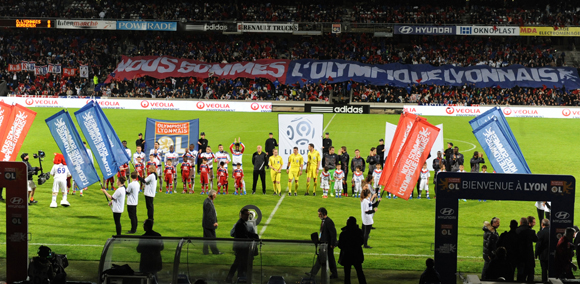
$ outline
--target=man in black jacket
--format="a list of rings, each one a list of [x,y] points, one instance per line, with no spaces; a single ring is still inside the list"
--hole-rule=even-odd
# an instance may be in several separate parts
[[[372,174],[375,168],[377,163],[380,163],[380,158],[377,156],[375,147],[371,147],[369,155],[366,160],[368,167],[368,171],[367,175],[371,175],[372,177]]]
[[[338,154],[339,156],[340,163],[344,173],[343,186],[343,195],[347,197],[347,192],[348,193],[346,180],[349,172],[349,165],[350,157],[347,151],[347,150],[346,146],[342,146],[341,149]]]
[[[538,238],[534,230],[531,229],[532,225],[528,223],[528,218],[523,217],[520,221],[520,226],[516,230],[518,240],[519,256],[517,266],[517,282],[533,282],[535,263],[533,247],[533,243],[537,242]]]
[[[267,162],[269,159],[273,154],[273,150],[278,146],[277,142],[275,138],[273,138],[273,133],[271,132],[269,133],[269,137],[265,142],[265,151],[267,155]],[[268,168],[267,164],[266,167],[267,168]]]
[[[34,194],[36,189],[36,185],[33,180],[33,176],[37,174],[40,169],[39,167],[32,167],[30,163],[29,162],[29,158],[28,153],[22,153],[21,158],[26,165],[27,165],[28,191],[29,205],[34,204],[38,203],[37,202],[34,198]],[[1,191],[0,193],[0,198],[1,196]]]
[[[452,171],[452,167],[453,153],[454,152],[453,148],[453,144],[454,143],[448,142],[448,147],[449,148],[445,149],[444,154],[446,165],[446,170],[448,171]]]
[[[334,255],[334,249],[337,243],[336,234],[336,230],[335,225],[332,219],[327,216],[327,211],[324,207],[318,208],[318,217],[322,220],[319,233],[319,243],[328,243],[327,255],[328,265],[331,272],[330,279],[335,279],[338,277],[336,263]],[[316,275],[323,264],[318,259],[312,268],[311,273],[306,273],[313,277]]]
[[[323,155],[322,162],[322,166],[326,168],[327,167],[329,171],[330,179],[334,179],[334,172],[336,168],[336,167],[339,163],[340,162],[339,157],[335,152],[335,150],[334,146],[330,146],[327,153]],[[334,183],[333,181],[330,185],[330,192],[331,192],[330,196],[334,198]]]
[[[505,280],[512,283],[514,279],[514,273],[516,268],[518,255],[519,255],[517,234],[516,230],[518,226],[518,222],[515,220],[511,220],[510,225],[510,231],[504,231],[500,236],[496,247],[505,247],[507,254],[507,261],[509,266],[508,268],[510,272],[508,274],[508,278]]]
[[[248,258],[254,256],[250,256],[251,242],[247,241],[235,241],[233,247],[235,254],[235,259],[232,265],[226,278],[226,283],[231,283],[236,270],[238,271],[238,278],[246,276],[246,273],[248,265]],[[244,208],[240,212],[240,218],[235,225],[233,231],[233,237],[237,239],[259,239],[259,237],[254,231],[249,229],[246,223],[248,221],[250,214],[249,210]]]
[[[360,168],[362,173],[364,173],[365,169],[365,159],[360,156],[360,152],[359,149],[356,149],[355,152],[355,157],[351,160],[350,169],[353,175],[356,171],[357,166],[358,167]],[[351,189],[353,190],[350,192],[354,193],[354,182]],[[346,174],[345,176],[345,181],[346,179]]]
[[[323,155],[328,153],[332,145],[332,141],[329,137],[329,133],[327,131],[325,134],[325,138],[323,140],[323,145],[322,143],[323,149]]]
[[[257,150],[252,156],[252,164],[254,165],[253,178],[252,194],[255,194],[257,182],[258,182],[258,176],[261,180],[262,184],[262,190],[264,195],[266,192],[265,168],[268,163],[268,158],[266,153],[262,151],[262,146],[258,145]]]
[[[203,236],[205,238],[216,238],[216,234],[215,231],[218,226],[217,215],[214,204],[213,204],[216,197],[216,191],[212,189],[208,193],[208,197],[204,200],[203,205],[203,214],[202,218]],[[205,242],[203,246],[203,252],[205,255],[209,254],[208,247],[210,247],[213,254],[224,254],[218,250],[215,242]]]
[[[136,140],[136,148],[139,147],[141,147],[141,149],[145,149],[145,141],[144,141],[142,133],[139,133],[138,135],[139,139]]]
[[[548,279],[549,257],[549,239],[550,235],[549,231],[550,221],[547,219],[543,219],[541,225],[542,229],[538,232],[537,236],[538,240],[536,246],[535,257],[540,260],[542,275],[542,283],[547,283]]]
[[[205,139],[205,133],[203,132],[200,133],[201,137],[201,138],[198,139],[198,159],[196,165],[197,163],[197,171],[198,175],[200,172],[200,168],[202,156],[201,154],[206,152],[206,148],[208,147],[208,141],[209,140]]]
[[[379,161],[382,167],[384,164],[384,160],[385,150],[384,139],[380,139],[379,141],[379,145],[376,148],[376,153],[378,157]]]
[[[483,251],[484,265],[482,271],[482,275],[481,279],[486,280],[488,278],[486,273],[490,263],[494,256],[495,249],[497,248],[497,244],[499,237],[498,232],[497,234],[497,229],[500,225],[500,219],[495,217],[489,222],[485,221],[483,228],[484,233],[483,240]]]

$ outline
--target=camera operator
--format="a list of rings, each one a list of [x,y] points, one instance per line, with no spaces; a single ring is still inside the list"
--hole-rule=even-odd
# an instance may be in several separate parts
[[[36,189],[36,185],[33,180],[33,176],[38,174],[39,167],[32,167],[30,163],[29,162],[29,158],[28,153],[22,153],[21,158],[26,165],[27,165],[28,189],[29,205],[34,204],[38,203],[37,202],[34,198],[34,194]]]

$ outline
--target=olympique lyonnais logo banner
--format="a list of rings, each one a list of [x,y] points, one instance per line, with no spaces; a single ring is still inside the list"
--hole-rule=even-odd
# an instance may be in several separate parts
[[[323,116],[323,114],[300,115],[280,114],[278,115],[279,131],[279,154],[283,159],[284,163],[286,164],[289,156],[293,153],[293,148],[298,146],[299,153],[303,156],[305,164],[308,160],[308,144],[313,143],[315,148],[322,155]]]
[[[180,121],[159,120],[150,118],[147,118],[145,137],[145,150],[146,156],[154,146],[154,142],[158,142],[163,153],[168,153],[170,146],[173,146],[179,157],[179,161],[182,162],[182,157],[188,149],[190,144],[194,144],[196,150],[198,149],[199,129],[199,119]]]
[[[388,153],[387,158],[383,167],[383,172],[379,181],[379,184],[385,186],[387,185],[387,181],[390,175],[394,165],[397,160],[406,141],[408,136],[413,128],[418,119],[425,119],[410,113],[403,113],[400,118],[392,140],[390,144],[390,148]]]
[[[393,169],[388,178],[385,190],[402,198],[408,200],[412,193],[417,182],[421,167],[425,162],[430,150],[434,144],[440,130],[423,119],[418,117],[409,134],[401,150]]]
[[[45,120],[56,143],[61,151],[65,159],[74,181],[78,184],[80,188],[84,188],[99,181],[100,179],[92,162],[92,157],[89,157],[85,147],[83,144],[79,134],[71,118],[69,113],[63,110]]]
[[[8,115],[6,106],[2,106],[2,125],[0,125],[0,129],[3,130],[0,134],[0,141],[2,145],[0,149],[0,161],[15,161],[18,153],[31,126],[37,113],[29,109],[18,104],[11,107],[11,111]]]
[[[245,78],[265,78],[272,81],[278,80],[281,84],[295,84],[302,85],[321,82],[336,83],[351,81],[382,86],[387,85],[398,87],[406,87],[411,84],[462,86],[468,84],[478,88],[491,87],[511,88],[517,86],[524,87],[541,88],[545,86],[557,88],[580,89],[580,78],[576,69],[571,67],[549,67],[529,68],[519,65],[511,65],[507,67],[495,68],[485,65],[462,67],[447,65],[437,67],[424,64],[401,64],[397,63],[380,65],[366,64],[354,61],[338,60],[323,60],[303,59],[290,61],[282,59],[272,60],[259,60],[251,62],[211,63],[165,56],[152,56],[130,57],[123,56],[121,61],[117,66],[114,72],[114,77],[110,74],[105,84],[112,80],[131,80],[137,77],[148,76],[160,79],[171,77],[188,77],[207,78],[213,76],[226,79]]]

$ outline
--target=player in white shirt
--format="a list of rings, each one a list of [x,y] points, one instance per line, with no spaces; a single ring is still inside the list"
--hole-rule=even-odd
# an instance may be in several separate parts
[[[209,168],[208,176],[209,178],[210,190],[213,189],[213,179],[214,175],[213,170],[213,161],[215,158],[214,154],[212,151],[210,146],[207,146],[206,148],[206,152],[200,154],[201,159],[206,158],[207,160],[207,164]]]
[[[340,198],[342,197],[342,193],[343,187],[342,189],[343,184],[343,180],[345,177],[345,173],[341,169],[341,164],[336,164],[336,169],[334,173],[334,184],[335,196],[336,198]]]
[[[237,165],[238,163],[241,165],[240,168],[243,169],[243,162],[242,160],[243,154],[245,150],[245,145],[241,142],[241,138],[239,137],[238,136],[238,140],[234,139],[234,141],[230,146],[230,150],[232,154],[232,163],[233,165]],[[242,184],[244,192],[245,192],[246,188],[245,182],[242,178]]]
[[[144,152],[142,152],[142,150],[140,146],[138,146],[136,147],[136,151],[132,156],[133,160],[133,164],[136,164],[137,162],[137,158],[139,157],[142,159],[140,160],[144,162],[146,161],[145,157],[146,157]]]
[[[157,160],[157,167],[156,167],[158,178],[159,176],[160,178],[163,169],[162,168],[162,163],[164,160],[164,154],[163,150],[159,147],[159,143],[155,141],[154,146],[154,148],[150,150],[149,154],[154,156]],[[159,178],[160,186],[160,190],[163,186],[163,179]]]
[[[223,146],[224,145],[220,144],[218,146],[218,152],[217,152],[214,154],[215,158],[214,163],[218,163],[216,164],[219,165],[222,163],[220,162],[224,162],[226,170],[227,168],[228,170],[228,165],[231,161],[229,153],[223,150]]]
[[[430,200],[429,193],[429,184],[430,172],[427,167],[427,164],[425,163],[422,168],[420,174],[420,186],[418,198],[419,200],[421,197],[422,191],[425,190],[426,192],[426,198]]]
[[[362,190],[362,181],[364,180],[364,176],[362,172],[360,167],[356,167],[356,172],[353,174],[352,181],[354,185],[354,188],[353,197],[360,197],[360,194]]]
[[[195,170],[199,152],[195,148],[195,144],[190,144],[188,149],[185,154],[184,158],[188,159],[192,166],[192,169],[195,169],[190,171],[191,183],[191,187],[193,191],[195,184],[196,170]]]
[[[127,155],[128,158],[129,156],[129,160],[127,163],[127,165],[131,162],[132,154],[131,150],[127,147],[127,141],[123,139],[122,144]],[[131,171],[131,167],[128,166],[126,172],[125,170],[127,180],[129,180],[130,175]]]
[[[374,187],[370,188],[372,194],[379,194],[381,185],[379,183],[382,173],[382,171],[380,163],[378,163],[377,162],[376,167],[372,174],[373,180],[373,186]],[[391,194],[392,193],[388,192],[388,198],[390,198]]]
[[[131,229],[126,233],[130,234],[134,234],[136,231],[138,223],[137,214],[138,197],[140,190],[140,186],[138,178],[138,174],[136,170],[131,173],[132,182],[128,186],[126,191],[127,209],[129,217],[131,221]]]
[[[62,191],[63,196],[60,204],[63,206],[69,206],[70,204],[67,200],[67,190],[66,183],[67,177],[70,177],[71,175],[67,167],[64,163],[65,160],[63,154],[55,154],[54,163],[50,173],[54,178],[53,184],[52,195],[52,201],[50,205],[51,208],[56,208],[57,206],[56,200],[60,188]]]
[[[327,198],[328,197],[329,185],[330,178],[330,174],[328,170],[328,167],[324,167],[324,168],[320,175],[320,184],[321,188],[323,191],[323,198]]]
[[[459,168],[459,170],[457,172],[465,173],[466,171],[464,169],[464,165],[460,165]],[[465,202],[468,200],[465,199],[461,199]]]

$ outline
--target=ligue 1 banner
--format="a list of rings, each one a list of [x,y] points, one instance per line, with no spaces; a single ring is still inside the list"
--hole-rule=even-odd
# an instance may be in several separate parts
[[[75,126],[68,112],[63,110],[45,120],[55,141],[63,155],[66,161],[67,165],[76,184],[78,184],[80,188],[85,188],[101,180],[100,179],[92,162],[92,157],[89,157],[85,147]]]
[[[159,148],[165,153],[169,153],[169,146],[174,146],[174,150],[178,153],[180,163],[183,161],[182,157],[187,151],[190,144],[194,144],[196,150],[198,150],[198,146],[197,142],[199,138],[199,119],[178,121],[162,120],[147,118],[145,137],[145,146],[144,153],[148,154],[153,147],[155,142],[159,142]]]
[[[314,148],[322,154],[323,119],[323,114],[310,114],[306,115],[294,114],[278,114],[279,146],[279,155],[283,158],[284,164],[287,164],[288,158],[293,152],[293,147],[298,147],[298,152],[304,157],[304,163],[308,162],[308,146],[310,143],[314,144]]]
[[[551,67],[529,68],[519,65],[497,68],[481,65],[465,67],[455,67],[451,65],[436,67],[425,64],[393,64],[375,65],[343,60],[320,60],[304,59],[291,61],[283,59],[277,60],[267,59],[250,62],[218,63],[210,63],[186,59],[182,59],[166,56],[152,56],[130,57],[123,56],[113,73],[109,75],[105,83],[115,80],[131,80],[138,77],[148,76],[160,79],[171,77],[188,77],[207,78],[213,76],[226,79],[247,78],[265,78],[272,81],[278,80],[281,84],[296,84],[303,85],[309,82],[320,82],[337,83],[351,81],[382,86],[387,85],[398,87],[406,87],[410,84],[461,86],[468,84],[478,88],[491,87],[511,88],[517,86],[523,87],[542,88],[546,86],[557,88],[580,89],[580,79],[576,68],[568,67]]]
[[[95,101],[101,108],[110,109],[158,110],[204,111],[250,112],[272,112],[272,103],[259,101],[207,101],[185,100],[145,100],[123,99],[99,99]],[[90,99],[76,98],[49,98],[27,97],[2,97],[0,102],[11,103],[17,103],[29,107],[66,108],[81,108],[91,101]]]
[[[510,107],[502,107],[501,110],[506,118],[515,117],[551,118],[571,118],[580,119],[580,108],[576,107],[522,107],[518,106]],[[406,112],[424,116],[469,116],[473,117],[478,116],[493,108],[490,106],[434,106],[424,105],[420,106],[416,105],[404,105],[404,111]]]
[[[1,145],[0,152],[0,161],[15,161],[16,157],[33,122],[37,113],[21,105],[17,104],[7,108],[6,104],[1,104],[1,112],[0,116],[2,121],[0,127],[0,141]]]

